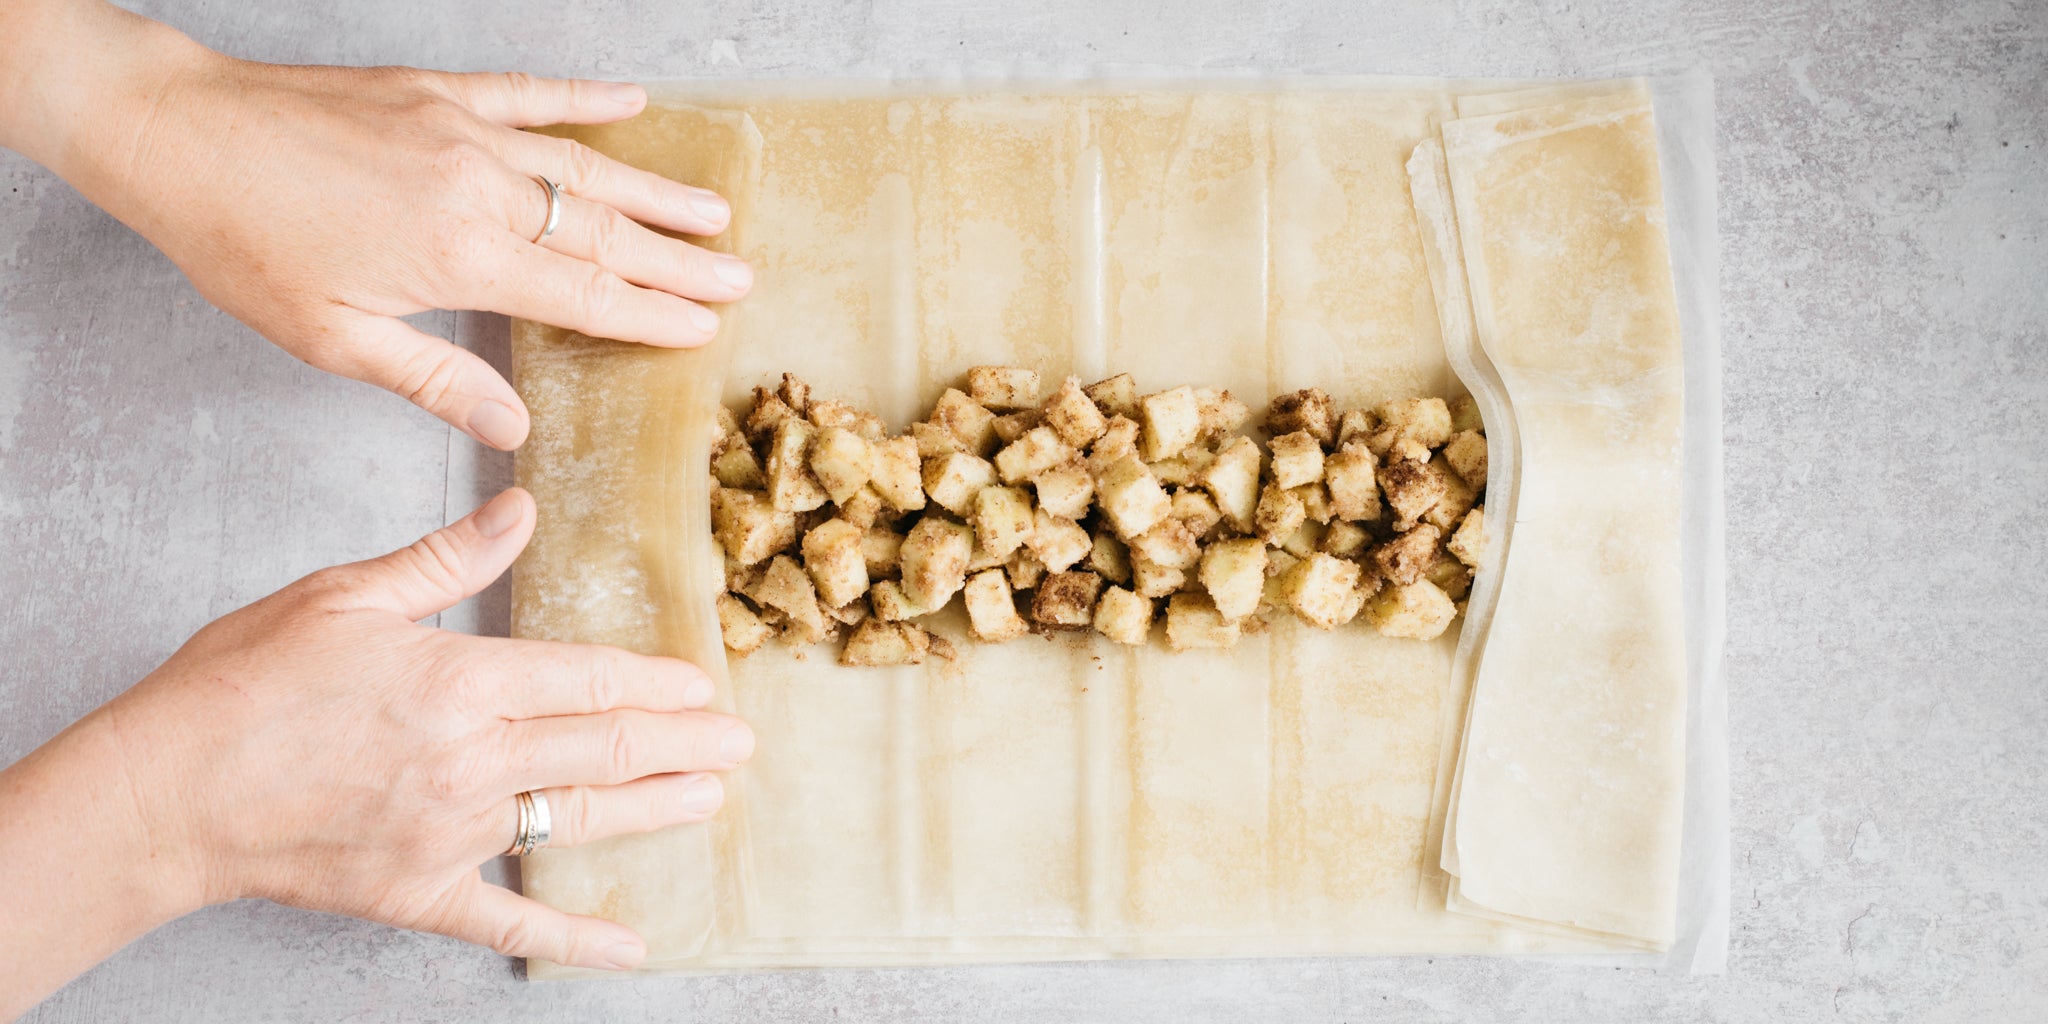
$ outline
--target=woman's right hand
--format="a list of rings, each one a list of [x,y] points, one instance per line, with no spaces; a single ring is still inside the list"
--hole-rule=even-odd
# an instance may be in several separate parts
[[[482,359],[399,318],[430,309],[485,309],[619,340],[671,347],[700,346],[716,332],[720,318],[704,304],[733,302],[748,293],[754,275],[746,263],[656,231],[707,237],[725,231],[732,212],[725,198],[628,166],[574,142],[519,130],[534,125],[608,123],[639,114],[648,98],[638,85],[482,73],[454,74],[406,68],[299,67],[232,60],[164,26],[95,0],[8,0],[0,12],[0,143],[35,158],[163,250],[207,299],[314,367],[389,388],[489,446],[511,450],[526,438],[531,420],[517,391]],[[560,221],[548,236],[549,193],[537,176],[561,186]]]
[[[509,566],[530,538],[536,510],[529,494],[513,488],[462,520],[394,554],[320,571],[204,628],[160,668],[80,725],[115,729],[145,820],[139,823],[163,851],[180,851],[200,903],[252,896],[462,938],[511,955],[600,968],[630,968],[645,956],[644,942],[624,925],[560,912],[481,880],[477,867],[507,849],[516,827],[515,794],[541,788],[552,808],[555,846],[703,820],[721,804],[718,772],[733,769],[753,752],[754,734],[737,718],[701,710],[713,697],[713,681],[689,663],[604,647],[467,636],[414,624],[483,589]]]

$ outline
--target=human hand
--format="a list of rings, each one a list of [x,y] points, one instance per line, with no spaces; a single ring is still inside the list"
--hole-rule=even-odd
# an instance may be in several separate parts
[[[752,753],[754,736],[738,719],[701,710],[713,697],[711,679],[685,662],[600,647],[464,636],[414,624],[490,584],[525,546],[535,519],[531,496],[514,488],[464,519],[388,556],[320,571],[204,628],[158,670],[95,714],[117,731],[156,850],[186,850],[199,904],[249,896],[462,938],[507,954],[599,968],[632,968],[646,955],[643,941],[626,926],[557,911],[481,880],[477,866],[504,851],[516,830],[515,794],[542,788],[553,811],[555,846],[705,819],[723,799],[716,772],[734,768]]]
[[[720,196],[617,163],[573,142],[519,131],[529,125],[614,122],[640,112],[647,96],[635,85],[535,78],[518,74],[452,74],[405,68],[294,67],[241,61],[213,53],[153,23],[81,0],[23,0],[29,7],[70,4],[101,20],[72,47],[44,31],[34,51],[85,69],[45,64],[22,83],[41,98],[41,130],[0,133],[0,141],[20,146],[167,253],[205,297],[312,366],[389,388],[488,445],[511,450],[523,442],[531,422],[515,390],[480,357],[397,319],[429,308],[481,309],[562,326],[597,336],[664,346],[701,345],[718,329],[718,315],[699,303],[738,300],[753,282],[748,265],[642,226],[702,237],[724,231],[731,211]],[[561,185],[563,206],[558,230],[536,245],[549,207],[537,174]],[[136,35],[118,75],[73,55],[122,44]]]

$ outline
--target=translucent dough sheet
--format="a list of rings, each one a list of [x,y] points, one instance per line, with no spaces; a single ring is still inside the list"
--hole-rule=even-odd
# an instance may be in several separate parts
[[[1674,938],[1686,699],[1680,573],[1682,350],[1671,283],[1651,107],[1645,90],[1621,88],[1606,94],[1453,121],[1441,131],[1478,337],[1505,385],[1518,433],[1512,543],[1471,693],[1464,744],[1444,841],[1453,908],[1601,934],[1660,949]]]
[[[1228,387],[1256,409],[1277,393],[1317,383],[1346,408],[1413,394],[1461,395],[1471,360],[1452,365],[1416,204],[1408,161],[1472,97],[1504,90],[1503,83],[1324,79],[1277,82],[1004,85],[999,89],[797,84],[670,96],[632,122],[566,132],[628,162],[723,190],[735,200],[735,231],[718,242],[753,261],[758,284],[710,348],[688,353],[635,348],[523,323],[515,327],[515,371],[535,424],[517,471],[542,509],[536,540],[515,576],[516,635],[604,642],[695,659],[720,679],[723,707],[745,716],[760,735],[756,759],[730,779],[728,807],[712,824],[540,853],[527,864],[526,891],[557,907],[622,920],[649,937],[649,970],[1321,953],[1611,953],[1644,946],[1622,930],[1548,925],[1557,910],[1475,891],[1496,875],[1443,872],[1446,793],[1468,716],[1504,740],[1526,740],[1488,678],[1454,683],[1453,664],[1474,662],[1491,629],[1426,643],[1383,638],[1361,625],[1324,634],[1289,620],[1225,653],[1131,649],[1081,637],[961,647],[960,660],[893,670],[840,668],[823,647],[799,655],[774,644],[728,667],[711,610],[719,579],[704,506],[712,405],[793,369],[824,395],[874,409],[898,429],[971,364],[1013,363],[1086,380],[1125,370],[1147,391],[1187,383]],[[1497,826],[1476,770],[1456,807],[1460,843]],[[1684,772],[1654,796],[1658,815],[1695,824]],[[1502,397],[1482,393],[1500,483]],[[1711,928],[1683,903],[1672,927],[1683,938]],[[1654,587],[1677,595],[1676,547]],[[1713,723],[1685,751],[1726,744]],[[963,622],[941,616],[935,629],[963,642]],[[1702,704],[1679,693],[1677,727]],[[536,979],[580,974],[535,961]]]
[[[1439,282],[1439,301],[1470,297],[1470,321],[1446,312],[1446,346],[1477,342],[1475,390],[1503,389],[1512,423],[1491,445],[1515,449],[1506,489],[1493,500],[1512,510],[1506,570],[1476,602],[1484,638],[1453,680],[1469,707],[1456,768],[1439,795],[1444,879],[1426,875],[1422,901],[1556,934],[1598,935],[1645,949],[1672,949],[1671,962],[1717,971],[1725,954],[1725,881],[1725,855],[1725,741],[1697,726],[1719,720],[1719,651],[1718,345],[1689,270],[1712,268],[1711,229],[1701,230],[1698,205],[1667,202],[1701,187],[1699,138],[1655,123],[1650,93],[1638,83],[1579,83],[1459,100],[1460,119],[1443,126],[1441,151],[1426,143],[1411,166],[1426,235],[1460,257]],[[1712,122],[1684,115],[1710,105],[1703,83],[1670,82],[1659,107],[1677,127]],[[1695,371],[1706,387],[1686,387]]]
[[[723,584],[710,529],[705,461],[729,347],[717,344],[695,352],[667,351],[583,337],[525,322],[514,324],[515,380],[536,427],[515,460],[516,481],[535,495],[540,515],[531,543],[514,568],[512,634],[519,637],[605,644],[693,660],[718,677],[725,666],[712,595]],[[729,818],[566,850],[541,850],[521,862],[525,890],[561,907],[575,907],[628,923],[668,957],[687,956],[704,946],[734,880],[718,875],[717,850],[727,839]],[[658,126],[611,142],[615,155],[636,165],[720,190],[734,204],[735,229],[709,244],[721,250],[744,245],[760,151],[759,138],[742,114],[679,109],[664,113]],[[743,311],[724,310],[737,327]]]

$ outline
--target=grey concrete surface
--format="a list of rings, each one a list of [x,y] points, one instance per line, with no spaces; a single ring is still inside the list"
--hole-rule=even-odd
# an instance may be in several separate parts
[[[1508,960],[1302,960],[789,973],[596,985],[525,985],[506,960],[449,941],[252,903],[215,908],[158,931],[77,981],[29,1016],[34,1022],[827,1020],[1228,1021],[2042,1020],[2048,1011],[2048,440],[2048,5],[2036,0],[1438,2],[835,0],[362,3],[153,1],[144,8],[217,47],[260,59],[651,77],[943,71],[958,64],[1147,64],[1202,69],[1554,76],[1707,68],[1717,79],[1726,374],[1734,946],[1725,977],[1679,977]],[[0,155],[0,759],[16,758],[140,676],[201,624],[313,568],[393,548],[463,511],[507,476],[507,465],[392,397],[308,370],[210,307],[147,245],[38,168]],[[502,320],[447,313],[423,321],[503,360]],[[502,629],[501,593],[447,620]]]

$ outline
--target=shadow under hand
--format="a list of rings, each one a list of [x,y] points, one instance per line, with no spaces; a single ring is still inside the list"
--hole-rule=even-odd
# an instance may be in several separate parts
[[[457,430],[449,429],[446,488],[446,519],[460,517],[514,483],[513,454],[485,447]],[[481,593],[441,614],[441,627],[482,636],[504,637],[509,635],[511,589],[509,572]],[[511,379],[510,321],[502,315],[464,311],[455,314],[451,340],[477,354],[507,379]]]

